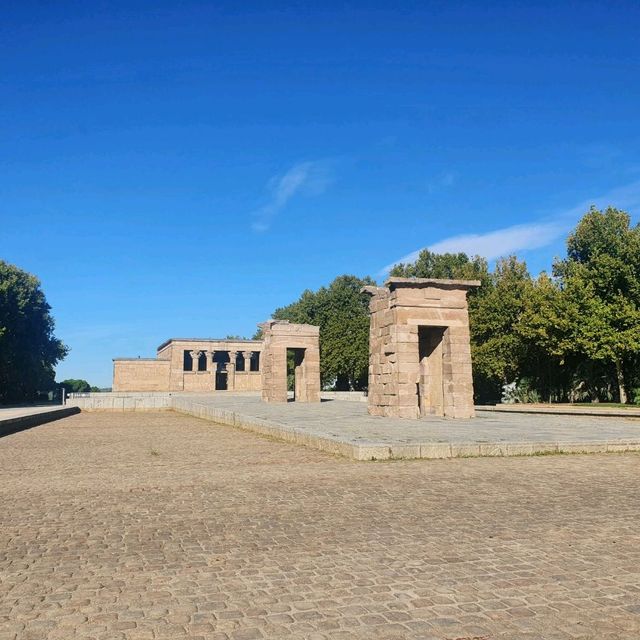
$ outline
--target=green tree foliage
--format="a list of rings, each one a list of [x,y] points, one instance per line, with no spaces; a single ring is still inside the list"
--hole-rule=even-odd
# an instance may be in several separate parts
[[[51,389],[54,384],[54,367],[69,351],[54,335],[54,321],[50,313],[50,308],[42,291],[39,280],[32,275],[4,261],[0,261],[0,403],[20,402],[34,399],[37,392]]]
[[[472,355],[474,365],[475,381],[479,392],[496,399],[503,385],[516,379],[527,373],[528,343],[522,337],[517,328],[526,305],[526,300],[531,293],[532,281],[525,264],[513,256],[497,261],[494,271],[485,279],[483,293],[478,292],[476,300],[471,300],[469,305]]]
[[[59,384],[64,388],[67,395],[71,393],[83,393],[95,391],[99,391],[99,388],[90,385],[86,380],[82,379],[66,379]]]
[[[490,278],[487,261],[478,255],[471,258],[464,253],[451,253],[437,254],[425,249],[420,252],[414,263],[399,263],[392,268],[390,276],[408,278],[412,277],[423,278],[480,280],[485,285]]]
[[[362,389],[367,386],[369,325],[368,297],[360,292],[362,287],[376,284],[370,277],[360,278],[350,275],[338,276],[328,287],[323,287],[316,291],[306,290],[297,301],[274,312],[273,317],[297,323],[306,323],[320,326],[320,358],[322,382],[325,387],[334,385],[337,390]]]
[[[592,360],[608,367],[615,373],[615,383],[620,402],[628,402],[628,371],[633,371],[640,348],[640,226],[631,227],[629,214],[610,207],[603,212],[592,207],[569,237],[567,244],[567,257],[554,265],[558,291],[549,299],[554,301],[549,315],[547,306],[538,311],[537,330],[552,337],[551,347],[558,356]]]

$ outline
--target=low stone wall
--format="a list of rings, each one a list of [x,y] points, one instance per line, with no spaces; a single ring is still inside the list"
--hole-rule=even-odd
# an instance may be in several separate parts
[[[166,391],[158,392],[153,392],[149,391],[145,392],[125,392],[119,391],[117,392],[101,392],[71,393],[67,395],[67,404],[79,399],[94,398],[117,397],[164,397],[172,394]]]
[[[129,395],[111,394],[94,394],[93,397],[86,397],[70,398],[67,402],[66,406],[73,407],[77,407],[83,411],[153,411],[170,410],[172,407],[172,396],[165,393],[157,396],[152,395],[134,394]]]
[[[70,394],[67,398],[66,406],[76,406],[84,410],[155,410],[172,407],[169,398],[185,398],[196,399],[202,395],[191,392],[89,392],[78,394]],[[349,391],[345,392],[323,391],[321,395],[321,400],[336,400],[358,402],[367,402],[366,392]],[[206,394],[212,396],[217,393],[221,395],[231,395],[254,396],[260,395],[260,391],[240,391],[236,390],[231,392],[223,391]],[[159,404],[150,402],[155,399],[163,401]],[[289,396],[293,399],[293,393],[289,391]],[[136,402],[132,403],[133,398]]]
[[[321,399],[326,400],[342,400],[360,402],[367,402],[368,396],[367,398],[366,392],[360,391],[321,391]]]
[[[149,411],[168,410],[173,407],[173,399],[181,398],[193,401],[203,395],[186,392],[95,392],[91,393],[72,394],[67,398],[66,407],[77,407],[85,411]],[[212,396],[217,393],[222,394],[232,393],[233,395],[250,396],[260,396],[259,392],[254,391],[242,392],[231,392],[222,391],[218,392],[212,392],[207,396]]]

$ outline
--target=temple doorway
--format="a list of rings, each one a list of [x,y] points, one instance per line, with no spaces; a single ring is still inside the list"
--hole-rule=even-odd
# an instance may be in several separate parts
[[[307,402],[306,391],[306,379],[305,356],[306,349],[302,348],[287,348],[287,382],[288,390],[293,392],[293,400]]]
[[[444,350],[446,327],[418,326],[418,354],[420,365],[417,388],[419,412],[421,416],[435,415],[444,416]]]

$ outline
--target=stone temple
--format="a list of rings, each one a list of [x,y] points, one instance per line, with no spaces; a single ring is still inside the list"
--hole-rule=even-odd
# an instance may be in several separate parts
[[[469,290],[481,285],[479,281],[397,278],[393,277],[386,282],[384,287],[367,287],[363,290],[370,294],[370,351],[368,405],[370,415],[410,418],[433,415],[455,418],[469,418],[474,416],[473,388],[468,311],[466,295]]]
[[[260,392],[266,402],[288,402],[288,374],[294,377],[294,400],[302,402],[320,402],[319,327],[276,320],[271,320],[260,325],[263,331],[263,340],[187,338],[172,338],[159,345],[156,358],[113,358],[113,392],[194,392],[233,391]]]

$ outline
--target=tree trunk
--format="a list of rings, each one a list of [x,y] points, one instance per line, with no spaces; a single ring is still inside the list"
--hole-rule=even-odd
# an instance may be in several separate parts
[[[620,403],[625,404],[627,403],[627,396],[625,388],[625,384],[623,366],[621,361],[616,360],[615,364],[617,381],[619,392],[619,399]]]

